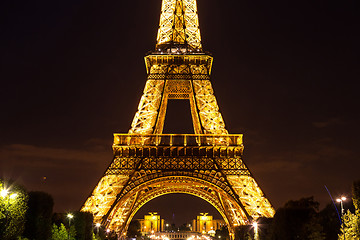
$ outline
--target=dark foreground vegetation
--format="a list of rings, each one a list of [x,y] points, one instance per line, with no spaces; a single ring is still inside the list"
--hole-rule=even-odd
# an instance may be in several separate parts
[[[0,180],[0,240],[26,240],[91,240],[118,239],[114,233],[93,225],[93,216],[89,213],[83,212],[61,213],[53,213],[54,202],[52,196],[43,192],[28,192],[22,187],[13,182]],[[347,204],[350,208],[343,212],[343,216],[335,203],[330,203],[320,211],[318,202],[311,197],[288,201],[285,205],[277,210],[273,219],[258,218],[255,225],[236,227],[235,240],[246,240],[250,239],[263,240],[340,240],[344,239],[351,240],[360,240],[360,180],[353,184],[352,204]],[[140,235],[140,224],[134,220],[130,225],[128,231],[128,237],[142,239],[148,238]],[[215,239],[229,240],[228,229],[224,228],[216,231]],[[185,224],[179,227],[171,226],[176,230],[187,231]]]

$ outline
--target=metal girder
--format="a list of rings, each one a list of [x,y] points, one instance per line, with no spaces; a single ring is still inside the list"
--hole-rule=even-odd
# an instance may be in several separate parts
[[[155,188],[161,192],[169,188],[171,182],[176,179],[178,185],[172,190],[173,192],[184,191],[180,183],[184,183],[184,187],[189,188],[194,185],[202,187],[197,188],[197,196],[202,198],[203,194],[211,189],[217,189],[216,192],[221,192],[214,207],[222,206],[225,215],[231,223],[231,227],[242,225],[261,216],[272,217],[275,212],[271,205],[264,195],[242,159],[242,147],[241,135],[230,135],[225,146],[223,142],[213,140],[227,135],[214,135],[210,138],[205,135],[189,135],[188,137],[180,135],[149,135],[115,134],[113,147],[115,158],[91,196],[85,204],[82,210],[93,212],[96,221],[100,222],[119,232],[123,232],[131,218],[129,216],[137,211],[138,202],[142,197],[143,193]],[[168,139],[161,145],[156,141],[147,141],[147,145],[142,145],[143,141],[135,139],[151,139],[149,136]],[[198,139],[201,137],[200,147],[196,141],[191,141],[191,138]],[[169,141],[174,141],[178,145],[170,147]],[[123,179],[116,185],[116,179]],[[198,146],[190,146],[193,142]],[[165,149],[170,149],[167,155]],[[185,151],[188,147],[192,151]],[[206,144],[211,142],[212,146]],[[238,152],[233,150],[239,148]],[[178,139],[182,139],[182,144]],[[204,199],[212,203],[212,201]]]
[[[116,229],[120,233],[125,232],[129,222],[126,222],[125,219],[131,219],[140,208],[149,201],[155,198],[166,194],[175,193],[184,193],[193,195],[201,198],[213,205],[224,218],[227,223],[231,226],[243,224],[247,223],[247,218],[245,212],[235,203],[233,198],[220,188],[209,182],[194,178],[185,176],[168,176],[166,177],[150,180],[139,185],[125,195],[121,197],[112,210],[108,218],[110,221],[105,225],[111,229]],[[224,201],[220,202],[218,195],[219,193]],[[135,198],[135,194],[139,194],[135,204],[134,205]],[[234,205],[236,207],[235,211],[228,211],[228,209],[234,209]],[[132,205],[132,211],[130,208]]]
[[[214,94],[210,80],[210,75],[212,63],[212,57],[204,54],[198,55],[191,55],[187,54],[183,55],[160,55],[156,54],[145,57],[145,61],[148,69],[148,79],[145,88],[132,124],[129,133],[148,134],[161,134],[163,130],[163,126],[165,118],[168,99],[188,99],[190,102],[190,106],[194,130],[195,134],[228,134]]]
[[[192,0],[163,0],[160,18],[159,28],[157,38],[157,43],[156,48],[160,48],[164,45],[171,44],[185,44],[194,49],[201,49],[201,41],[196,1]]]
[[[153,198],[172,193],[182,193],[194,195],[207,201],[217,209],[228,225],[231,240],[233,239],[235,226],[248,224],[250,220],[260,217],[271,217],[276,213],[242,159],[243,147],[242,134],[228,134],[214,94],[210,79],[213,58],[202,51],[201,41],[196,4],[196,0],[163,0],[156,50],[145,57],[147,80],[139,105],[128,134],[114,134],[114,159],[80,211],[90,211],[94,216],[94,220],[119,233],[124,235],[132,218],[141,207]],[[195,134],[162,134],[168,99],[189,99],[194,131]]]

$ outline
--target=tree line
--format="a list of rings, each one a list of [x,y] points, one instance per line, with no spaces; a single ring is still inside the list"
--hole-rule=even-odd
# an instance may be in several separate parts
[[[62,240],[66,239],[73,240],[116,240],[116,235],[112,232],[108,232],[104,229],[93,225],[93,217],[91,213],[81,212],[72,212],[70,216],[66,213],[53,213],[54,202],[52,196],[44,192],[28,192],[22,187],[12,182],[6,182],[0,179],[0,240]],[[360,240],[360,181],[355,181],[352,188],[352,203],[347,203],[347,210],[341,215],[333,202],[329,204],[323,209],[319,211],[319,203],[312,197],[308,197],[289,201],[282,207],[277,210],[274,218],[260,218],[256,220],[256,225],[248,225],[237,227],[235,233],[235,240],[294,240],[298,239],[305,240]],[[140,231],[140,224],[134,220],[129,227],[127,236],[142,238]],[[228,230],[224,228],[216,231],[215,239],[229,240]]]
[[[236,231],[235,239],[276,240],[338,240],[360,240],[360,181],[355,181],[352,187],[352,199],[348,199],[347,209],[342,216],[341,211],[335,203],[331,202],[320,211],[318,202],[312,197],[308,197],[289,201],[282,207],[277,210],[275,215],[272,219],[262,218],[257,219],[257,233],[255,233],[255,227],[251,225],[238,227]]]
[[[80,240],[102,240],[104,239],[115,240],[117,236],[112,232],[107,232],[101,228],[93,225],[93,217],[91,213],[77,211],[69,213],[53,213],[54,202],[52,196],[44,192],[35,191],[27,192],[24,187],[18,185],[11,181],[0,180],[0,239],[3,240]]]

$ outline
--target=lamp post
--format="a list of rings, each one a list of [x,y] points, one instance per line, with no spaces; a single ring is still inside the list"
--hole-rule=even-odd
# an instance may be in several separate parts
[[[341,225],[343,232],[344,236],[344,240],[346,239],[344,228],[344,224],[343,219],[344,212],[343,201],[346,201],[346,197],[342,197],[335,200],[338,202],[340,202],[341,210]]]
[[[0,195],[3,199],[4,198],[8,195],[9,191],[6,189],[2,189],[0,193]]]
[[[99,235],[99,227],[102,225],[100,223],[96,223],[96,225],[95,225],[97,229],[97,235]]]
[[[254,229],[254,240],[259,240],[258,227],[258,223],[257,222],[253,222],[252,225]]]
[[[68,240],[70,240],[70,232],[71,220],[73,217],[74,216],[70,213],[66,215],[68,216],[67,217],[69,221],[69,227],[68,236]]]

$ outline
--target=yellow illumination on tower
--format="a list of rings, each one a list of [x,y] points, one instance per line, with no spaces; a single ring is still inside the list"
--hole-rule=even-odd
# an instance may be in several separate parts
[[[248,224],[260,217],[272,217],[276,212],[260,188],[242,159],[244,147],[241,134],[228,134],[210,80],[213,57],[202,51],[196,0],[163,0],[158,31],[156,49],[145,57],[147,79],[144,90],[128,134],[115,134],[113,143],[114,159],[84,205],[81,210],[91,212],[95,222],[100,222],[104,228],[113,230],[120,235],[124,234],[136,212],[145,204],[153,199],[166,194],[181,193],[193,195],[203,199],[215,207],[224,219],[224,223],[228,226],[230,238],[233,240],[236,226]],[[169,99],[184,99],[189,101],[193,125],[194,134],[162,134]],[[142,231],[150,233],[159,225],[160,218],[154,213],[145,218],[150,223],[142,225]],[[198,219],[205,224],[201,231],[212,231],[215,226],[206,225],[210,217],[204,214]]]

